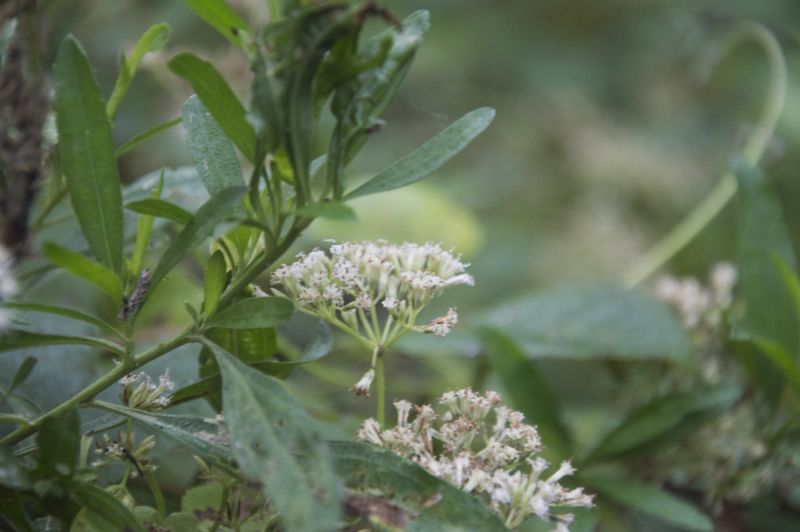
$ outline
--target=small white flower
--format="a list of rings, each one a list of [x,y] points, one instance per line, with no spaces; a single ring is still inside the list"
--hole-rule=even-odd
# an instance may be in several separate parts
[[[361,378],[350,390],[359,396],[369,396],[370,388],[375,376],[375,370],[370,368]]]

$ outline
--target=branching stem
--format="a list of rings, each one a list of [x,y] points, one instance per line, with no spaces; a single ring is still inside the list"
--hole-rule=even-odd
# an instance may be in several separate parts
[[[770,71],[768,92],[760,117],[741,154],[745,162],[753,166],[758,164],[774,131],[784,106],[787,83],[786,65],[780,45],[772,33],[761,24],[749,22],[736,27],[725,42],[719,57],[723,56],[738,44],[745,41],[753,41],[761,47],[767,56]],[[716,216],[734,196],[737,190],[736,176],[730,171],[725,173],[716,185],[700,203],[679,223],[666,235],[644,254],[623,277],[624,283],[631,287],[637,285],[654,273],[691,242]]]

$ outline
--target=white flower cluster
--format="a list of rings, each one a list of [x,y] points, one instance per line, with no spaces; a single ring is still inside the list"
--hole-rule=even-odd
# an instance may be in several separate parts
[[[365,420],[357,433],[357,439],[386,448],[419,464],[433,475],[446,480],[463,490],[483,496],[511,529],[516,528],[529,516],[534,515],[545,521],[555,519],[558,531],[566,531],[573,518],[572,514],[551,514],[551,508],[563,506],[592,507],[592,497],[584,493],[582,488],[567,489],[558,483],[562,478],[573,473],[575,469],[566,461],[555,472],[545,476],[549,463],[538,455],[542,449],[541,439],[535,427],[525,424],[523,414],[502,405],[499,394],[488,390],[483,396],[468,389],[446,392],[438,401],[447,410],[440,416],[429,405],[415,406],[406,401],[395,402],[398,419],[396,427],[385,430],[372,418]]]
[[[670,276],[664,276],[658,279],[655,286],[655,295],[665,301],[677,311],[686,327],[692,329],[704,326],[714,330],[720,323],[722,313],[730,307],[733,301],[733,290],[738,276],[735,267],[729,263],[719,263],[713,267],[709,277],[709,286],[705,287],[694,277],[678,279]]]
[[[272,284],[282,286],[286,293],[276,292],[294,299],[301,308],[324,319],[338,320],[355,330],[364,329],[371,341],[388,340],[369,336],[378,332],[372,321],[378,307],[385,309],[400,329],[415,328],[415,320],[419,312],[447,287],[462,284],[474,285],[473,277],[465,273],[466,265],[457,257],[433,243],[392,245],[382,241],[372,242],[347,242],[330,245],[330,255],[316,249],[307,254],[300,253],[294,263],[282,266],[272,274]],[[420,329],[443,337],[457,322],[457,315],[453,309],[447,314]]]
[[[155,411],[160,410],[169,405],[171,399],[164,393],[174,391],[175,384],[169,377],[169,371],[167,370],[164,375],[161,375],[157,384],[152,381],[149,375],[142,372],[129,374],[118,381],[123,385],[123,389],[120,398],[123,404],[131,408],[149,411]]]
[[[9,252],[2,246],[0,246],[0,303],[9,300],[17,293],[18,287],[16,279],[13,274],[13,267],[12,258]],[[0,332],[7,328],[11,321],[11,317],[10,313],[0,307]]]
[[[329,253],[316,249],[308,253],[300,253],[294,263],[283,265],[272,274],[271,281],[273,293],[293,300],[302,311],[325,320],[354,337],[373,350],[373,368],[378,352],[383,352],[404,334],[411,330],[442,336],[447,335],[458,322],[458,315],[453,307],[443,316],[434,319],[423,325],[417,325],[417,319],[421,311],[447,287],[464,284],[474,285],[474,278],[465,272],[467,265],[451,252],[431,243],[392,245],[384,241],[332,243]],[[352,389],[359,395],[367,395],[375,372],[370,370]]]

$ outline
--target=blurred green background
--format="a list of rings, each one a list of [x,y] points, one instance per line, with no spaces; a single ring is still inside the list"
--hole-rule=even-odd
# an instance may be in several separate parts
[[[763,53],[755,46],[738,47],[711,71],[708,60],[725,33],[741,21],[759,21],[775,32],[785,50],[790,80],[785,110],[763,164],[777,185],[796,244],[800,244],[800,213],[793,200],[800,192],[800,52],[800,2],[789,0],[660,1],[656,0],[439,0],[385,1],[399,19],[419,8],[431,11],[432,26],[403,87],[386,115],[386,126],[374,136],[353,167],[352,184],[414,148],[467,111],[483,105],[497,108],[497,120],[478,140],[429,180],[405,189],[355,201],[358,222],[317,221],[303,238],[302,247],[321,245],[324,239],[384,238],[391,241],[440,241],[463,253],[477,282],[474,288],[461,287],[443,297],[437,310],[456,305],[463,321],[517,294],[565,284],[619,280],[630,264],[692,208],[715,183],[754,126],[765,95],[768,73]],[[114,128],[116,144],[176,115],[192,89],[166,69],[166,60],[180,50],[192,50],[213,62],[244,99],[251,79],[243,56],[177,0],[82,0],[49,3],[49,56],[66,33],[73,32],[85,46],[105,95],[109,93],[117,74],[120,49],[129,49],[148,26],[163,20],[174,30],[167,50],[148,57],[118,115]],[[419,400],[469,382],[493,383],[475,354],[475,346],[455,338],[438,346],[411,344],[390,363],[390,396]],[[367,354],[338,358],[353,347],[341,338],[334,355],[289,379],[311,411],[333,422],[343,410],[349,422],[330,431],[346,438],[372,405],[357,403],[345,390],[366,368]],[[580,435],[612,424],[621,413],[593,406],[593,398],[615,395],[597,364],[560,361],[544,365],[552,387],[565,403],[569,421]],[[693,243],[670,263],[672,273],[704,276],[712,263],[735,258],[735,220],[730,206]],[[127,183],[161,168],[192,164],[179,126],[121,158],[121,174]],[[150,306],[140,321],[146,342],[187,321],[182,301],[200,301],[200,285],[187,277],[162,286],[161,307]],[[194,357],[189,348],[158,363],[174,368],[180,386],[195,378]],[[230,1],[255,28],[267,21],[266,0]],[[52,278],[36,289],[40,294],[71,301],[79,291]],[[191,464],[185,460],[165,465],[161,477],[180,483],[173,474]],[[54,367],[40,364],[30,382],[43,384]],[[302,344],[303,322],[290,324],[287,336]],[[309,395],[305,382],[328,382]],[[86,383],[96,370],[83,360]],[[436,356],[416,357],[426,349],[435,349]]]

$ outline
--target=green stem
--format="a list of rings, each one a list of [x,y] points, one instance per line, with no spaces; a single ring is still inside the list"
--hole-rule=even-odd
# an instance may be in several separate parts
[[[377,353],[375,368],[376,374],[377,409],[377,419],[379,424],[382,428],[385,427],[385,396],[386,392],[384,368],[384,361],[383,352],[380,347],[376,347]]]
[[[732,32],[722,48],[721,57],[742,41],[753,41],[763,49],[769,62],[770,74],[768,94],[757,124],[742,151],[742,156],[747,163],[753,166],[758,164],[776,127],[784,106],[787,83],[785,60],[779,44],[771,32],[760,24],[750,22],[741,25]],[[727,172],[703,200],[677,225],[666,235],[643,255],[623,277],[625,284],[630,287],[637,285],[654,273],[686,246],[703,230],[735,195],[737,188],[736,178],[731,172]]]
[[[153,496],[156,508],[160,516],[166,517],[167,513],[166,508],[166,503],[155,476],[152,471],[147,471],[144,473],[146,482]]]
[[[30,422],[30,425],[22,427],[0,439],[0,444],[12,445],[36,432],[45,420],[63,413],[93,397],[111,386],[124,376],[140,367],[181,346],[189,341],[190,328],[170,340],[163,342],[128,361],[116,366],[99,379],[59,405]]]
[[[4,424],[8,423],[17,424],[24,426],[31,424],[29,420],[21,416],[12,414],[0,414],[0,424]]]

